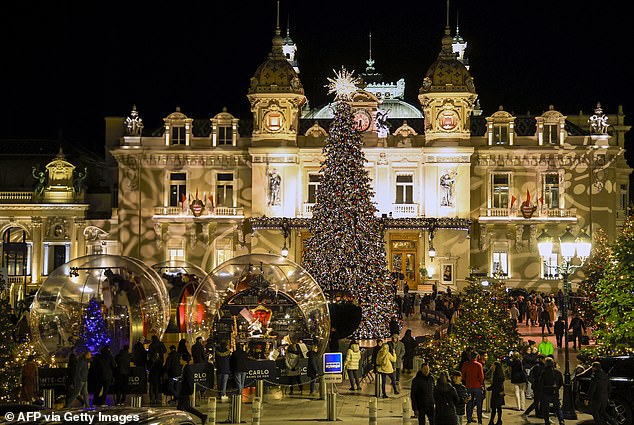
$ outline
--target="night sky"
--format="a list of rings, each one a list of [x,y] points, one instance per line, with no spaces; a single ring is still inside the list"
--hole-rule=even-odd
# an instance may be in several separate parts
[[[2,59],[0,138],[57,138],[60,132],[65,139],[98,151],[102,149],[104,116],[126,116],[135,103],[148,129],[162,126],[162,119],[178,107],[191,118],[210,118],[224,107],[240,118],[251,118],[246,94],[251,76],[270,51],[275,24],[276,1],[230,1],[126,2],[14,2],[0,6]],[[468,54],[476,88],[485,115],[490,115],[502,104],[505,110],[519,114],[544,112],[552,104],[565,114],[590,113],[599,100],[607,113],[615,113],[618,105],[622,104],[630,126],[634,115],[631,67],[627,64],[634,39],[628,15],[611,3],[606,10],[594,2],[591,7],[578,2],[544,1],[520,2],[451,0],[449,21],[454,32],[458,13],[461,36],[469,43]],[[406,78],[406,100],[418,106],[416,95],[426,71],[439,54],[446,17],[445,0],[372,2],[320,1],[313,2],[282,0],[280,16],[283,37],[290,17],[290,35],[298,46],[300,77],[312,107],[329,102],[325,86],[334,69],[344,66],[362,73],[368,54],[368,33],[372,32],[374,65],[387,82]]]

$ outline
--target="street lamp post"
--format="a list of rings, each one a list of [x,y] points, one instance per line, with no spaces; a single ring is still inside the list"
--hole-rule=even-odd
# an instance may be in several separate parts
[[[557,267],[558,273],[562,276],[563,282],[563,292],[564,296],[562,308],[562,314],[565,325],[564,334],[564,359],[565,363],[564,382],[563,403],[562,410],[565,419],[577,419],[573,396],[570,370],[569,355],[568,311],[570,299],[570,293],[571,285],[569,279],[570,275],[578,268],[582,266],[590,254],[591,246],[591,238],[583,231],[575,238],[568,227],[565,233],[559,237],[562,259],[561,265]],[[544,229],[538,239],[538,247],[541,258],[550,258],[552,252],[553,244],[552,239]],[[573,264],[572,260],[575,256],[580,260],[580,264]]]

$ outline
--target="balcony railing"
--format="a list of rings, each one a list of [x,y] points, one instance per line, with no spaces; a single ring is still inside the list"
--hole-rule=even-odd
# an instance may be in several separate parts
[[[312,218],[313,208],[315,204],[316,203],[304,203],[303,205],[303,209],[302,216],[306,218]]]
[[[543,206],[537,208],[531,218],[551,219],[564,218],[576,218],[577,212],[576,208],[553,208],[553,209]],[[516,207],[512,208],[480,208],[480,217],[489,217],[512,218],[518,217],[523,219],[523,216],[519,208]]]
[[[395,218],[418,217],[419,205],[417,204],[392,204],[392,216]]]
[[[201,216],[244,216],[244,209],[241,207],[229,207],[217,206],[210,211],[206,208]],[[171,216],[194,217],[194,216],[190,209],[184,210],[180,207],[154,207],[154,216]]]
[[[0,203],[27,203],[32,201],[33,192],[29,191],[0,191]]]

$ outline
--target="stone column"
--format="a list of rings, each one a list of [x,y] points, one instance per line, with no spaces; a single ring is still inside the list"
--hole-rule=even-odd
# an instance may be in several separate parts
[[[42,218],[39,216],[33,216],[31,219],[31,235],[32,245],[31,270],[31,280],[32,284],[41,282],[41,275],[43,267],[43,262],[42,255],[43,249]]]

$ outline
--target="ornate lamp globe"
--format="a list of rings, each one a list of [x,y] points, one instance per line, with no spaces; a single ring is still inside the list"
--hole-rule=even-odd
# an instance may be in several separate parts
[[[568,261],[575,256],[576,246],[576,239],[574,235],[570,232],[570,228],[567,228],[564,234],[559,238],[560,240],[561,253],[563,258]]]
[[[547,258],[552,254],[553,248],[553,239],[544,228],[538,238],[537,236],[537,242],[539,253],[542,258]]]
[[[581,231],[576,239],[576,246],[577,256],[584,262],[590,255],[591,250],[592,246],[592,240],[590,236],[585,232]]]

